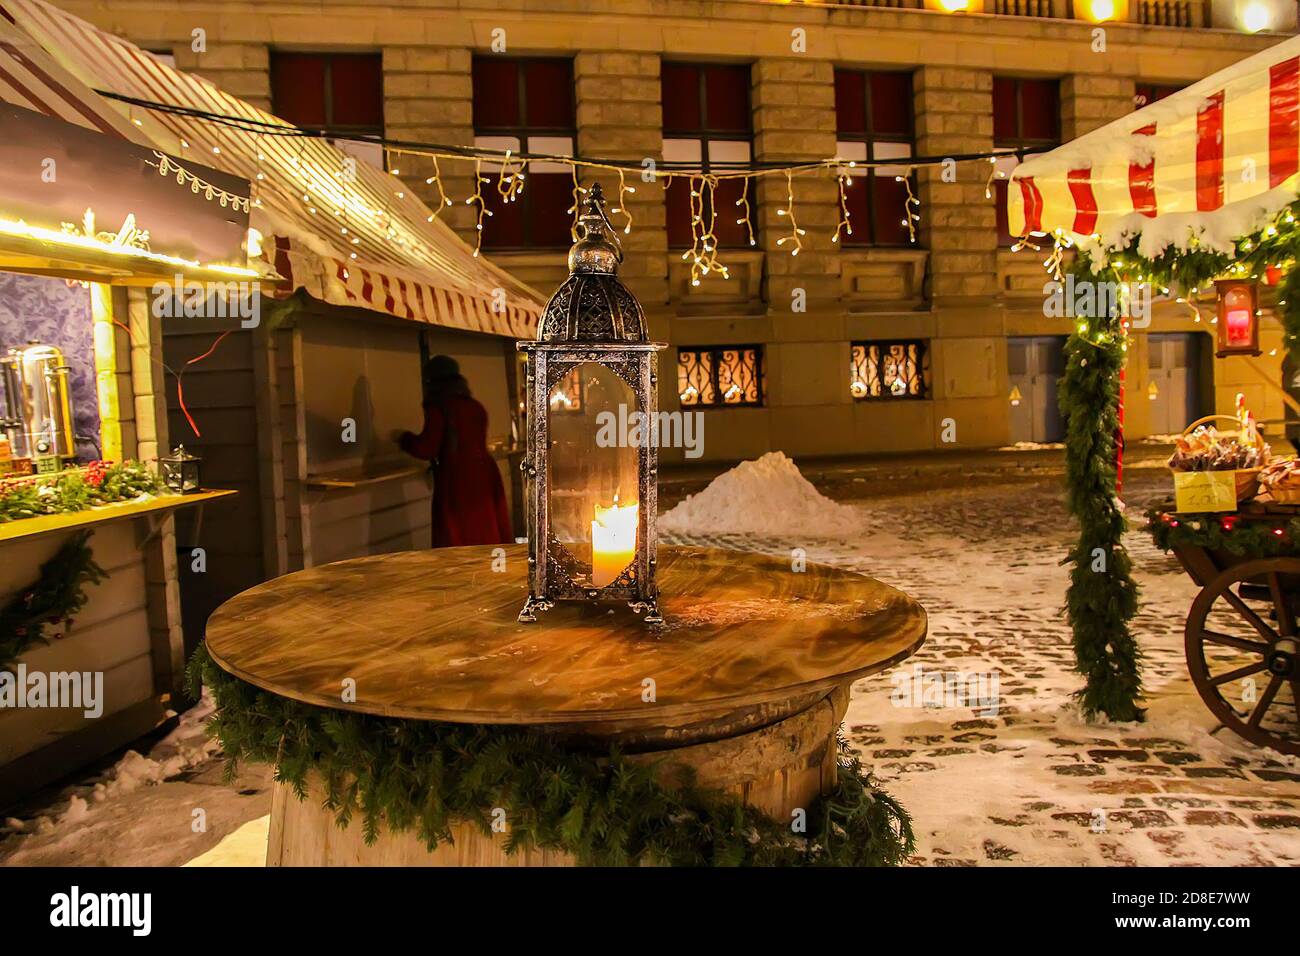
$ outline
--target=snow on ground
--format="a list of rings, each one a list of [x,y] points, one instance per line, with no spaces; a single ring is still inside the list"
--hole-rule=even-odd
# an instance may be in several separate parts
[[[981,484],[902,498],[877,498],[861,503],[864,533],[815,541],[812,535],[759,540],[747,535],[703,534],[671,536],[670,540],[787,554],[792,547],[806,548],[808,559],[860,571],[910,593],[928,609],[930,632],[926,645],[907,664],[854,685],[845,725],[848,738],[882,782],[914,816],[918,835],[918,863],[934,865],[1136,865],[1164,864],[1247,865],[1300,863],[1300,767],[1294,759],[1259,750],[1217,727],[1191,686],[1182,652],[1182,624],[1197,588],[1140,530],[1127,535],[1143,595],[1136,628],[1146,657],[1147,720],[1141,724],[1093,725],[1082,723],[1070,697],[1079,686],[1062,605],[1068,570],[1058,565],[1074,534],[1063,508],[1058,477],[1031,484]],[[995,713],[983,705],[983,694],[927,702],[925,673],[963,675],[960,686],[987,691],[996,675]],[[1130,515],[1166,488],[1163,469],[1127,472]]]
[[[916,863],[927,865],[1145,865],[1149,864],[1294,865],[1300,862],[1300,768],[1296,760],[1254,748],[1217,726],[1192,689],[1183,657],[1181,628],[1196,586],[1138,530],[1127,536],[1143,591],[1136,627],[1145,655],[1148,720],[1141,724],[1091,725],[1081,722],[1070,700],[1080,681],[1071,669],[1070,636],[1061,609],[1068,573],[1058,564],[1074,533],[1064,510],[1059,476],[1012,483],[954,478],[959,487],[899,496],[897,483],[881,483],[891,493],[842,505],[822,497],[778,454],[738,467],[664,517],[665,539],[787,555],[792,547],[806,548],[809,558],[871,575],[916,597],[930,613],[927,644],[904,666],[855,684],[844,727],[852,744],[915,818],[919,844]],[[262,864],[270,799],[268,769],[246,768],[233,786],[225,784],[210,744],[199,743],[202,710],[146,755],[128,755],[108,774],[71,788],[0,843],[0,865],[87,863],[193,865]],[[960,674],[988,700],[928,700],[916,688],[918,673]],[[1130,515],[1139,515],[1146,500],[1167,489],[1163,467],[1125,469]],[[193,833],[193,810],[205,809],[207,831]]]
[[[129,749],[110,769],[59,791],[33,813],[4,820],[0,832],[0,866],[69,865],[179,865],[215,845],[222,836],[251,817],[266,813],[269,806],[269,769],[245,768],[231,786],[224,781],[218,743],[207,737],[206,726],[213,708],[206,696],[201,703],[182,715],[176,729],[149,747],[147,756]]]

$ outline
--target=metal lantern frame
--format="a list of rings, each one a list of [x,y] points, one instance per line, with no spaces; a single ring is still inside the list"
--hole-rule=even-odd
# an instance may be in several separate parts
[[[1258,281],[1250,278],[1227,278],[1215,280],[1217,299],[1216,305],[1217,325],[1216,357],[1220,358],[1236,355],[1258,356],[1263,354],[1259,344],[1259,320]],[[1227,296],[1232,292],[1238,292],[1247,296],[1249,304],[1250,333],[1249,342],[1244,345],[1231,345],[1229,338]]]
[[[192,494],[201,490],[201,468],[202,458],[189,453],[182,444],[176,446],[171,455],[159,458],[159,472],[165,486],[172,492],[178,494]]]
[[[657,352],[667,346],[647,340],[644,310],[616,274],[623,252],[606,216],[600,184],[594,184],[586,191],[576,233],[578,238],[569,254],[570,274],[543,310],[536,340],[516,343],[528,358],[525,389],[527,422],[526,454],[521,466],[525,476],[529,550],[529,594],[517,620],[530,623],[557,601],[626,601],[649,624],[662,623],[656,583],[658,446],[648,426],[657,420]],[[630,388],[648,425],[636,447],[638,509],[635,552],[632,561],[612,582],[598,587],[580,582],[581,562],[555,535],[552,520],[549,458],[551,446],[549,394],[575,369],[590,362],[605,367]]]

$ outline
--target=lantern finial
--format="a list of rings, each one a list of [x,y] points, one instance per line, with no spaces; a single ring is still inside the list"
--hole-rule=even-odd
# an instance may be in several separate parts
[[[581,202],[582,208],[577,226],[577,239],[570,251],[567,261],[572,274],[615,274],[623,257],[621,245],[605,211],[603,191],[599,183],[595,182],[587,189]]]
[[[569,276],[548,302],[539,321],[537,340],[549,342],[622,343],[647,341],[645,317],[641,305],[616,275],[623,256],[621,245],[605,211],[603,193],[599,183],[592,183],[584,192],[575,240],[568,257]]]

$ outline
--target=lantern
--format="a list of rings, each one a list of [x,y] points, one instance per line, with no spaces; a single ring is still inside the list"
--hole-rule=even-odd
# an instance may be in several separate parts
[[[160,472],[165,486],[174,494],[188,494],[201,490],[200,473],[201,458],[188,453],[183,445],[178,445],[169,457],[159,459]]]
[[[1217,358],[1232,355],[1260,355],[1258,323],[1257,284],[1253,279],[1219,279],[1214,282],[1218,296],[1217,311]]]
[[[526,455],[521,465],[527,484],[529,559],[529,596],[517,619],[529,623],[556,601],[625,601],[650,624],[663,623],[657,605],[656,570],[657,444],[656,352],[666,346],[648,341],[644,311],[616,274],[623,252],[605,213],[600,184],[593,184],[582,200],[576,240],[568,255],[570,274],[549,301],[540,319],[536,340],[517,343],[528,358],[526,381]]]

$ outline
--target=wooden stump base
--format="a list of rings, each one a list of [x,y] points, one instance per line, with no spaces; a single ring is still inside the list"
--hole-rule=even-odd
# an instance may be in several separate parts
[[[836,735],[847,705],[849,684],[844,684],[809,708],[758,730],[671,750],[640,753],[627,758],[638,763],[663,760],[659,772],[661,781],[670,786],[686,767],[694,770],[699,785],[732,793],[777,820],[790,820],[794,809],[810,809],[813,801],[833,788],[836,775]],[[307,799],[299,801],[288,785],[275,784],[267,856],[267,866],[574,866],[573,857],[559,851],[522,850],[509,857],[503,849],[505,834],[484,835],[473,825],[459,824],[452,827],[454,841],[429,852],[414,831],[396,832],[382,831],[373,846],[364,842],[361,822],[355,819],[345,828],[338,827],[333,811],[323,808],[324,792],[319,780],[311,780]]]

